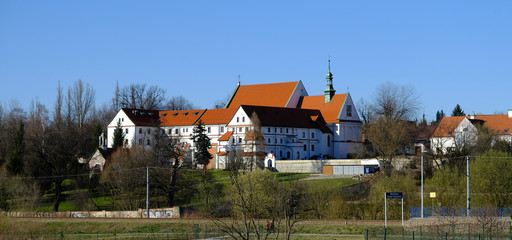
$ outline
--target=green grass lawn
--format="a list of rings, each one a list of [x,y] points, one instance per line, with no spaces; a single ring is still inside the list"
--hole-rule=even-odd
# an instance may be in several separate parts
[[[309,184],[313,186],[313,188],[317,188],[322,189],[325,191],[334,191],[353,184],[359,183],[359,181],[351,178],[330,178],[328,179],[321,179],[311,180],[305,181]]]

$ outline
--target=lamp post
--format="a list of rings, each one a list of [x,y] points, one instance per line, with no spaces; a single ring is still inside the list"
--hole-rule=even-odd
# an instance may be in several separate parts
[[[421,218],[424,218],[424,153],[426,153],[429,151],[422,151],[421,156]]]

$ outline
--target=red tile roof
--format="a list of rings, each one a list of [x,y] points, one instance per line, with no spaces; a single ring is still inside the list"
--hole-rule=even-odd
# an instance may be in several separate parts
[[[206,110],[202,116],[201,115],[200,119],[205,125],[212,124],[227,124],[231,119],[235,113],[237,109],[235,108],[224,108],[222,109],[212,109]]]
[[[504,135],[508,135],[512,134],[512,118],[509,118],[508,115],[476,115],[473,120],[470,116],[444,117],[441,120],[432,137],[446,137],[453,136],[453,132],[460,123],[464,118],[468,118],[472,122],[483,122],[488,129],[492,131],[492,134]]]
[[[437,126],[437,127],[432,136],[433,137],[448,137],[453,136],[453,133],[455,129],[461,122],[465,117],[466,116],[457,116],[455,117],[443,117]]]
[[[508,135],[512,134],[512,118],[509,118],[508,115],[476,115],[474,120],[480,120],[484,121],[484,125],[490,130],[492,130],[492,133],[495,134],[504,135]]]
[[[161,126],[180,126],[193,125],[206,110],[202,109],[204,110],[191,110],[169,111],[160,111],[160,116]]]
[[[254,105],[261,106],[282,107],[286,107],[286,106],[299,82],[295,82],[273,83],[267,84],[243,85],[238,87],[235,92],[231,100],[228,104],[227,108],[237,108],[241,105]]]
[[[298,104],[297,108],[306,109],[316,109],[320,110],[324,118],[327,123],[334,123],[339,122],[339,117],[346,98],[348,94],[336,94],[329,103],[325,103],[325,95],[309,96],[301,97]]]
[[[229,131],[227,132],[220,137],[219,136],[218,141],[229,141],[230,137],[234,134],[233,133],[232,131]]]

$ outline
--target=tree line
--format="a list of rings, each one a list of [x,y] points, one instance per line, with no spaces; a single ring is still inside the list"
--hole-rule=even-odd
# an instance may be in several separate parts
[[[182,96],[175,96],[167,98],[165,90],[157,86],[148,86],[144,84],[132,84],[120,88],[117,83],[111,102],[98,106],[96,102],[96,95],[93,87],[81,80],[77,80],[68,89],[63,89],[59,81],[57,85],[55,102],[53,106],[46,106],[36,99],[33,100],[28,110],[22,108],[16,100],[12,100],[8,105],[0,104],[0,176],[2,180],[0,184],[0,209],[16,209],[33,208],[35,203],[39,201],[51,202],[53,211],[57,211],[62,200],[62,192],[71,182],[77,188],[84,188],[91,184],[87,181],[89,170],[86,163],[98,146],[98,138],[113,118],[120,108],[159,109],[173,110],[192,109],[198,107]]]

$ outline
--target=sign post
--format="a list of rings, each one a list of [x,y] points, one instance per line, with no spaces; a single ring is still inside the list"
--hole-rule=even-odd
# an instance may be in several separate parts
[[[402,210],[402,226],[404,226],[404,217],[403,200],[403,192],[385,192],[385,228],[387,228],[387,200],[388,198],[393,199],[401,198]]]
[[[430,197],[432,201],[432,209],[433,207],[432,211],[434,211],[434,198],[436,198],[436,192],[430,192]]]

